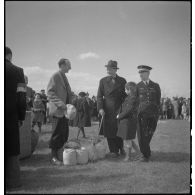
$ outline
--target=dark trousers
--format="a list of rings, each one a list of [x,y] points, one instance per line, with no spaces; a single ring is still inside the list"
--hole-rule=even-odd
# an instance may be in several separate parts
[[[138,128],[137,133],[138,139],[140,150],[143,155],[145,158],[149,158],[151,154],[150,145],[150,143],[156,128],[158,119],[155,117],[148,117],[141,115],[139,115],[138,118]]]
[[[107,140],[110,152],[113,153],[118,153],[119,151],[119,149],[123,149],[123,142],[122,138],[121,138],[117,136],[114,138],[107,138]]]
[[[17,156],[6,156],[6,163],[5,161],[6,165],[6,188],[18,187],[21,183],[20,182],[20,170],[19,157]]]
[[[54,149],[52,150],[57,150],[63,147],[64,143],[67,142],[69,134],[69,130],[68,119],[64,118],[66,117],[61,118],[53,117],[52,120],[52,133],[51,138],[49,144],[49,148]]]

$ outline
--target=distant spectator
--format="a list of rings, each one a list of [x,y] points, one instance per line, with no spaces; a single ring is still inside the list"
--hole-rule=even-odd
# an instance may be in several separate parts
[[[178,113],[179,107],[178,103],[177,98],[173,98],[172,101],[174,113],[173,117],[174,119],[178,119]]]
[[[167,119],[167,100],[164,99],[162,105],[163,119]]]
[[[89,106],[90,118],[92,116],[93,110],[93,103],[89,96],[89,93],[87,92],[85,97],[86,97],[87,102]]]
[[[92,118],[95,122],[96,121],[98,120],[98,116],[97,105],[97,100],[95,96],[93,96],[92,99]]]
[[[84,127],[89,127],[91,126],[90,113],[89,105],[88,104],[85,96],[87,95],[83,92],[80,92],[79,95],[79,97],[76,103],[77,114],[76,119],[77,117],[77,122],[76,126],[78,127],[78,131],[77,138],[78,139],[80,132],[81,131],[83,135],[83,138],[86,138],[85,131],[84,132]]]
[[[26,99],[27,107],[27,111],[31,111],[32,107],[33,107],[34,95],[35,93],[32,88],[28,86],[28,78],[25,74],[24,79],[25,77],[25,82],[27,87],[26,92]]]
[[[41,99],[43,103],[45,108],[44,115],[44,124],[46,124],[47,120],[46,114],[47,106],[47,101],[48,103],[47,97],[45,93],[45,91],[43,88],[41,91]]]
[[[39,129],[39,133],[41,133],[41,128],[44,121],[44,117],[45,109],[44,103],[43,103],[41,98],[41,94],[37,93],[35,96],[35,98],[33,104],[33,110],[32,108],[33,113],[32,126],[33,129],[36,124],[37,124]]]
[[[186,102],[184,100],[182,107],[182,118],[183,120],[187,120],[187,109]]]

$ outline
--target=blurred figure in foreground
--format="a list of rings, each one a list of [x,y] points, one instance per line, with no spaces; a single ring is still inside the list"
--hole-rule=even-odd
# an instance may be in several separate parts
[[[6,70],[5,95],[5,108],[6,112],[5,131],[5,148],[6,180],[6,186],[7,190],[14,188],[21,187],[20,174],[20,170],[19,159],[18,157],[20,153],[20,148],[19,129],[22,125],[25,119],[26,105],[26,85],[25,83],[23,69],[12,64],[12,52],[10,48],[6,47],[5,50],[5,65]]]

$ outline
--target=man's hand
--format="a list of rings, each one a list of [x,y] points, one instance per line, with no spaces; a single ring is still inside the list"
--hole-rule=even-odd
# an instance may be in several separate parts
[[[103,109],[100,109],[99,112],[100,115],[103,116],[105,115],[105,113]]]
[[[119,118],[119,114],[115,117],[118,119]]]
[[[62,104],[60,107],[60,109],[64,110],[68,109],[67,108],[65,104]]]
[[[20,121],[18,121],[19,127],[19,128],[23,126],[23,121],[18,120]]]

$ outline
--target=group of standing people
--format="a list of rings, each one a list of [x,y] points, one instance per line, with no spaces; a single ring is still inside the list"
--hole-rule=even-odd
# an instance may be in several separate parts
[[[130,152],[133,146],[136,151],[138,151],[137,147],[133,141],[135,138],[137,132],[139,147],[142,154],[140,161],[148,161],[151,155],[150,146],[150,142],[156,128],[159,115],[161,92],[159,85],[150,80],[149,77],[151,67],[144,65],[138,66],[139,73],[142,81],[137,84],[133,82],[129,82],[127,83],[125,79],[117,75],[117,62],[110,60],[106,66],[108,75],[100,80],[98,91],[97,100],[97,104],[100,115],[104,118],[103,122],[103,126],[100,134],[103,134],[107,139],[108,144],[110,152],[109,157],[116,158],[120,155],[126,154],[125,160],[128,160],[130,157]],[[124,146],[124,141],[125,141],[127,150],[125,153]]]
[[[117,74],[118,67],[116,61],[110,60],[106,66],[108,75],[100,80],[98,89],[97,98],[93,97],[91,102],[86,93],[80,92],[78,98],[73,100],[72,92],[66,74],[71,68],[71,62],[67,59],[63,58],[58,61],[59,71],[53,74],[49,81],[47,88],[47,96],[49,115],[52,116],[52,134],[49,143],[49,147],[51,150],[51,163],[55,165],[61,165],[62,163],[58,158],[58,150],[62,148],[69,136],[69,125],[75,126],[79,127],[78,136],[81,131],[85,137],[84,127],[91,126],[90,115],[94,116],[101,115],[103,123],[99,133],[107,138],[108,145],[110,152],[108,156],[115,159],[121,155],[126,155],[125,160],[129,162],[132,148],[138,153],[140,148],[142,155],[140,160],[148,162],[151,155],[150,142],[155,131],[159,115],[161,93],[159,85],[149,79],[151,67],[144,65],[138,66],[139,73],[142,81],[137,84],[133,82],[128,82]],[[5,128],[6,136],[6,184],[10,187],[16,187],[20,185],[19,172],[19,163],[18,156],[20,152],[19,135],[19,128],[22,124],[25,118],[25,112],[27,109],[27,87],[27,80],[25,83],[25,77],[21,68],[15,66],[11,63],[12,57],[12,53],[10,49],[6,47],[6,124]],[[43,103],[41,94],[36,94],[33,101],[34,125],[35,125],[36,114],[40,112],[44,112],[46,108]],[[67,108],[65,104],[73,104],[77,109],[77,116],[73,121],[69,121],[64,114]],[[134,140],[137,132],[139,147],[135,144]],[[13,170],[13,164],[17,166],[17,172],[15,167]],[[90,104],[93,106],[90,112]]]
[[[177,119],[190,120],[190,115],[191,115],[190,111],[191,107],[190,109],[191,101],[189,97],[188,99],[181,97],[173,97],[172,99],[168,98],[162,98],[161,100],[160,119]]]

